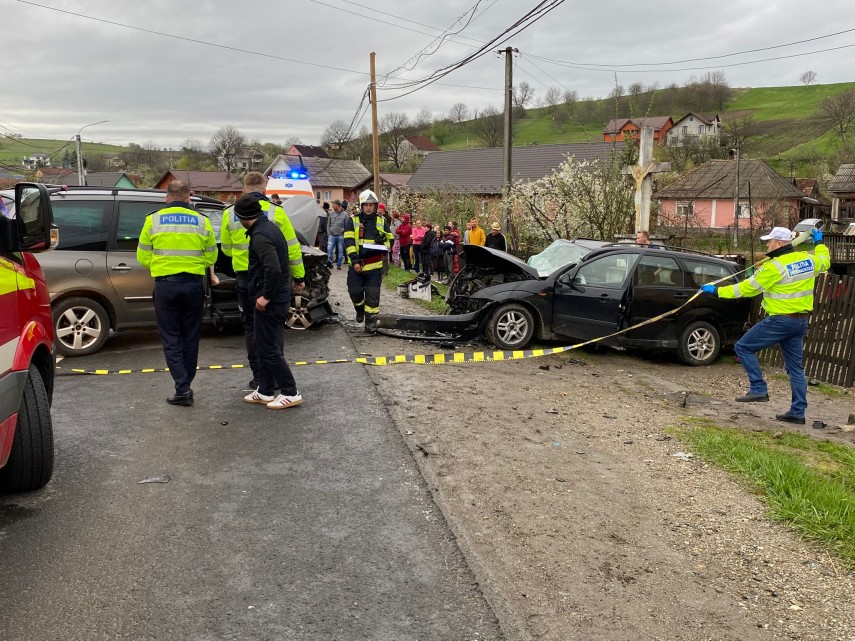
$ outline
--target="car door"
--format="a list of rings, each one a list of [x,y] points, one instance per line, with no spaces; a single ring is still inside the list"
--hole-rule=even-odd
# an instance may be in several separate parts
[[[638,258],[638,253],[621,252],[595,258],[557,278],[553,298],[553,330],[558,334],[585,340],[607,335],[616,332],[624,311],[626,287],[634,265]]]
[[[693,294],[696,288],[684,287],[684,274],[674,257],[646,253],[639,260],[634,271],[632,282],[633,291],[629,313],[628,325],[632,326],[643,322],[679,307]],[[627,333],[627,338],[631,340],[667,340],[675,338],[674,325],[666,318],[659,322],[653,323]]]
[[[136,252],[140,234],[147,215],[164,207],[167,203],[151,200],[120,200],[116,204],[116,209],[114,231],[107,257],[107,270],[126,319],[126,325],[152,325],[155,321],[153,294],[154,282],[149,270],[137,261]]]

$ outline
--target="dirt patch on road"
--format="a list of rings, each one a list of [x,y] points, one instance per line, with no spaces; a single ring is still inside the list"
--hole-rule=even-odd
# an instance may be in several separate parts
[[[605,351],[496,363],[426,366],[402,365],[368,369],[437,499],[510,639],[568,640],[708,639],[725,640],[786,639],[851,641],[855,636],[855,616],[851,612],[855,576],[818,546],[800,541],[795,532],[766,518],[764,504],[729,475],[694,458],[675,456],[687,448],[667,433],[668,428],[703,420],[743,429],[786,430],[773,416],[788,407],[788,382],[771,378],[772,403],[746,408],[731,401],[744,390],[744,375],[740,366],[723,362],[707,368],[690,368],[671,361]],[[364,335],[354,326],[351,335],[358,351],[375,355],[442,351],[425,344]],[[849,396],[834,400],[810,392],[810,414],[833,426],[843,423],[854,406]],[[422,314],[422,310],[384,290],[383,310]],[[354,318],[340,278],[333,279],[334,296],[345,318]],[[852,434],[843,432],[837,438],[851,442]]]

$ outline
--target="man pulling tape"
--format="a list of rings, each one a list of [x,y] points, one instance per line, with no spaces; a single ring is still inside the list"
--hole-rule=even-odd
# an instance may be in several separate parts
[[[807,383],[803,366],[803,343],[814,302],[814,287],[816,275],[830,268],[830,253],[822,242],[822,230],[813,227],[794,241],[792,232],[786,227],[775,227],[769,234],[761,237],[767,244],[767,261],[749,278],[736,284],[717,288],[714,284],[703,284],[701,291],[724,298],[752,297],[763,294],[762,305],[768,316],[754,326],[736,343],[734,348],[747,374],[750,386],[747,394],[736,398],[738,402],[769,402],[768,389],[756,353],[777,343],[782,350],[786,371],[790,379],[792,394],[791,407],[786,413],[776,415],[776,420],[804,425],[807,406]],[[798,250],[793,245],[807,238],[809,234],[815,245],[814,255]]]

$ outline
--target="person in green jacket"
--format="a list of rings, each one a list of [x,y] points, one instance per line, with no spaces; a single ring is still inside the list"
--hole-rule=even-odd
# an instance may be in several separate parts
[[[822,242],[822,232],[818,229],[811,230],[816,252],[812,255],[794,248],[791,230],[776,226],[768,235],[760,237],[767,242],[767,261],[749,278],[736,284],[718,288],[712,284],[704,284],[701,291],[724,298],[752,297],[763,294],[762,306],[768,315],[748,331],[736,344],[734,348],[749,378],[749,391],[744,395],[736,398],[737,402],[769,402],[768,389],[756,353],[777,343],[782,350],[786,371],[790,378],[792,395],[790,408],[786,413],[776,415],[776,420],[804,425],[807,406],[807,384],[803,367],[803,341],[808,328],[808,320],[813,309],[815,277],[830,268],[830,254]]]
[[[208,269],[216,262],[217,254],[216,240],[209,218],[189,207],[191,194],[189,185],[180,181],[173,181],[168,185],[166,195],[167,207],[148,215],[141,232],[137,252],[137,259],[143,266],[148,267],[155,281],[153,294],[157,328],[163,344],[165,358],[175,385],[175,394],[166,399],[171,405],[192,406],[194,401],[191,385],[196,373],[201,329],[205,308],[205,277]]]

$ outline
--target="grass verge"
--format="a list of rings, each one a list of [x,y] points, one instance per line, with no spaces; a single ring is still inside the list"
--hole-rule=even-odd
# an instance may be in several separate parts
[[[822,394],[829,398],[837,399],[846,397],[848,395],[847,391],[838,387],[822,382],[820,382],[815,385],[810,385],[809,388]],[[778,380],[789,382],[789,378],[786,374],[776,373],[771,378]]]
[[[681,439],[690,445],[695,454],[738,476],[751,486],[768,504],[771,517],[791,525],[806,538],[823,543],[836,552],[851,568],[855,568],[855,450],[848,446],[814,439],[800,434],[785,432],[775,436],[767,432],[744,432],[734,429],[725,429],[707,422],[691,421],[695,427],[673,430]]]
[[[415,275],[411,272],[404,270],[390,264],[388,273],[383,280],[385,286],[394,291],[397,295],[397,289],[399,285],[414,279]],[[417,299],[411,299],[416,303],[424,308],[436,313],[442,313],[446,310],[445,297],[448,289],[446,285],[438,283],[433,283],[436,288],[440,292],[439,296],[433,294],[431,302]]]

